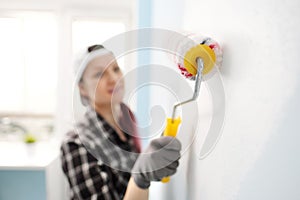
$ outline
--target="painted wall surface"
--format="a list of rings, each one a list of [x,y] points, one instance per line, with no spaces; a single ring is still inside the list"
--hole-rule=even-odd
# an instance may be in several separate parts
[[[185,144],[192,144],[184,153],[177,173],[168,184],[152,184],[162,193],[152,199],[226,200],[275,199],[299,199],[300,193],[298,188],[300,181],[300,142],[299,129],[300,107],[298,102],[300,101],[300,59],[299,55],[300,43],[300,15],[298,11],[300,7],[300,1],[296,0],[260,0],[246,1],[230,0],[226,1],[216,0],[207,1],[188,0],[184,1],[154,1],[152,11],[153,27],[168,28],[172,30],[183,30],[211,37],[220,43],[223,49],[223,65],[220,69],[221,88],[212,86],[220,84],[220,79],[215,77],[202,85],[201,92],[196,105],[188,105],[183,109],[190,113],[191,119],[185,120],[182,124],[178,138]],[[220,113],[225,110],[225,116],[216,141],[216,145],[206,157],[202,154],[207,146],[207,138],[213,138],[209,135],[212,128],[212,121],[217,118],[223,119]],[[152,61],[166,66],[171,65],[156,54]],[[179,84],[176,92],[180,97],[184,92]],[[152,91],[152,102],[157,101],[157,95]],[[220,97],[220,102],[214,101],[215,97]],[[195,115],[195,110],[198,105],[198,116]],[[197,123],[192,118],[198,118]],[[193,140],[194,132],[197,137]],[[222,100],[222,91],[225,96]]]
[[[300,192],[298,188],[300,181],[300,161],[299,157],[300,149],[299,123],[300,113],[299,105],[300,97],[300,59],[299,55],[300,43],[300,15],[299,11],[300,1],[296,0],[285,1],[281,0],[264,0],[242,1],[233,0],[223,1],[218,0],[206,1],[187,0],[185,6],[184,29],[209,36],[220,42],[224,51],[223,67],[219,70],[222,76],[225,95],[225,118],[219,141],[214,150],[204,159],[199,159],[199,154],[203,145],[205,132],[200,130],[205,118],[199,109],[198,139],[190,150],[187,171],[188,199],[219,200],[240,199],[244,200],[257,199],[261,200],[270,199],[288,199],[295,200],[300,198]],[[211,99],[199,96],[198,105]]]

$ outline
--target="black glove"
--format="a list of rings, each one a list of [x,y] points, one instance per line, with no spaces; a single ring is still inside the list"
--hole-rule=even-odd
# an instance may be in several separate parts
[[[138,187],[145,189],[149,187],[151,181],[159,181],[163,178],[175,174],[177,168],[179,164],[178,160],[180,157],[181,144],[178,139],[173,137],[165,136],[152,140],[150,144],[147,148],[144,153],[140,154],[137,160],[134,165],[132,172],[133,179]]]

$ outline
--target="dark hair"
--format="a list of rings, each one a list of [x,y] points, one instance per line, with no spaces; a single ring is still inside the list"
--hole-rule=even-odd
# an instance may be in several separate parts
[[[89,46],[87,50],[88,50],[88,54],[89,53],[96,50],[100,49],[104,49],[106,48],[102,45],[100,45],[96,44],[96,45]]]
[[[102,45],[97,44],[95,45],[89,46],[87,49],[88,53],[90,53],[97,50],[101,49],[105,49],[106,48]],[[83,76],[81,76],[80,80],[79,78],[79,83],[83,81]]]

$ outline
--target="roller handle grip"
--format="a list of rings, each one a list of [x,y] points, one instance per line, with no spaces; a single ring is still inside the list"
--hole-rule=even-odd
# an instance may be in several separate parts
[[[179,116],[177,119],[167,118],[167,124],[163,134],[163,136],[169,136],[176,137],[179,124],[181,123],[181,119]],[[166,183],[170,181],[170,177],[164,177],[161,181],[161,182]]]

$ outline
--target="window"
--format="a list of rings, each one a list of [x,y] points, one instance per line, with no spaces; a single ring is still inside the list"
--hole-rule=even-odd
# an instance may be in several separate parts
[[[48,114],[53,115],[55,110],[57,71],[57,49],[57,27],[55,15],[47,12],[23,12],[21,13],[10,13],[4,16],[0,14],[0,53],[1,57],[0,62],[0,88],[1,94],[0,113],[19,114]]]
[[[73,21],[72,26],[72,38],[73,52],[75,55],[83,49],[84,49],[88,46],[90,46],[96,44],[101,44],[105,41],[118,34],[125,32],[125,25],[123,22],[119,21],[115,21],[95,20],[78,20],[78,19]],[[124,58],[121,58],[117,60],[121,68],[124,66]]]

